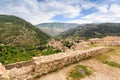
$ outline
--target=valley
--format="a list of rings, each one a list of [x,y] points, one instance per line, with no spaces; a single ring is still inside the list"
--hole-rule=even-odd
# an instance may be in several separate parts
[[[36,25],[36,26],[42,30],[42,31],[47,33],[48,34],[52,36],[56,36],[60,34],[60,33],[65,31],[71,28],[75,28],[75,27],[79,26],[79,24],[71,23],[62,23],[55,22],[51,23],[44,23]]]
[[[0,0],[0,80],[120,80],[120,11],[120,0]]]
[[[39,28],[41,24],[35,26],[21,18],[15,16],[5,15],[0,15],[0,80],[54,80],[119,80],[120,70],[120,60],[119,62],[120,56],[120,24],[118,23],[111,23],[91,24],[87,24],[81,25],[70,23],[72,24],[62,23],[48,23],[42,24],[42,27],[48,28],[47,29],[47,31],[43,30],[44,29]],[[52,32],[57,30],[57,29],[62,31],[53,34]],[[58,24],[59,25],[59,29],[57,28]],[[50,30],[48,30],[49,27]]]

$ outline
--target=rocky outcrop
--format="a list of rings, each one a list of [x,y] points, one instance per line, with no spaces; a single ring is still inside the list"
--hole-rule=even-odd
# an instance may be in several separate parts
[[[4,80],[5,78],[5,80],[9,79],[9,75],[8,72],[2,64],[0,62],[0,80]]]

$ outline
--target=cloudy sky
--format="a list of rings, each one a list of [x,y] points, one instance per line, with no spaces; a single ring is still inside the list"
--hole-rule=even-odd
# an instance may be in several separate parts
[[[32,23],[32,24],[36,24],[50,22],[60,22],[73,23],[77,23],[81,24],[86,23],[93,23],[110,22],[120,22],[120,0],[0,0],[0,14],[14,15],[22,18]]]

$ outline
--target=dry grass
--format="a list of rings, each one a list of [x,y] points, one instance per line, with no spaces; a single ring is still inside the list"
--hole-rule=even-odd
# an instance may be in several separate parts
[[[111,61],[111,57],[118,56],[120,60],[120,47],[118,46],[108,46],[113,49],[113,50],[107,53],[100,55],[94,58],[97,60],[100,62],[101,62],[110,66],[120,68],[120,64],[115,61],[114,59],[112,60]]]

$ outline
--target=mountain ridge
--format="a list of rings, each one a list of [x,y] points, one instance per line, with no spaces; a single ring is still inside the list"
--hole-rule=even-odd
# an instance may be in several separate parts
[[[76,27],[77,28],[73,28],[63,32],[59,35],[57,36],[64,38],[73,37],[74,38],[78,37],[83,38],[88,38],[86,39],[91,38],[99,38],[107,36],[120,36],[120,23],[102,23],[98,24],[88,24]]]
[[[17,45],[22,46],[20,45],[25,46],[32,45],[30,46],[35,45],[42,44],[46,43],[46,42],[49,37],[50,36],[46,34],[39,29],[34,26],[30,23],[21,18],[11,15],[0,15],[0,37],[1,35],[0,43],[9,44]]]
[[[71,23],[63,23],[57,22],[53,22],[51,23],[42,23],[37,25],[35,25],[43,31],[43,32],[47,32],[45,33],[52,35],[50,36],[55,36],[66,30],[68,30],[68,29],[77,27],[79,24]]]

